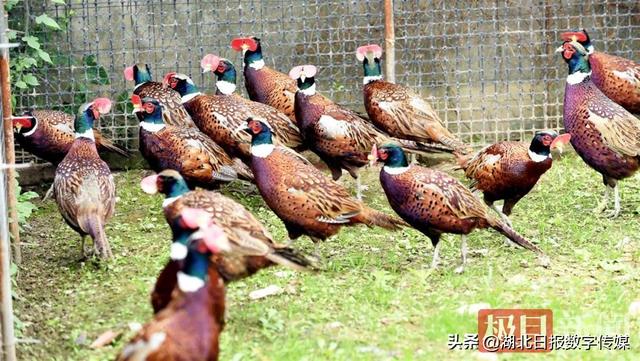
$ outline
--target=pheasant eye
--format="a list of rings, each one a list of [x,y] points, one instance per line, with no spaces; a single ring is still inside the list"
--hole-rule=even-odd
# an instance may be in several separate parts
[[[171,88],[175,88],[177,86],[178,82],[179,81],[175,78],[171,78],[169,81],[169,84]]]
[[[146,112],[149,113],[153,113],[153,112],[155,109],[155,105],[151,103],[145,103],[143,106]]]
[[[221,64],[216,68],[216,72],[221,73],[223,73],[225,70],[225,66],[222,64]]]

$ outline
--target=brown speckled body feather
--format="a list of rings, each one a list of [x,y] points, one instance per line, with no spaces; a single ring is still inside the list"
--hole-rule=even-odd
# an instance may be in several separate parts
[[[504,142],[496,143],[486,147],[479,152],[464,165],[466,177],[472,180],[471,187],[483,192],[485,201],[490,204],[498,200],[505,200],[503,213],[509,215],[514,205],[523,197],[530,192],[540,178],[552,166],[552,158],[539,162],[533,161],[528,153],[529,145],[521,142]]]
[[[60,111],[50,110],[33,110],[24,114],[33,116],[37,124],[34,132],[26,137],[24,134],[16,133],[16,137],[20,145],[26,150],[38,157],[57,165],[65,156],[73,143],[75,139],[74,126],[74,116]],[[104,136],[96,129],[94,129],[95,142],[98,150],[114,152],[127,157],[129,152],[117,146],[108,138]]]
[[[362,223],[371,226],[376,225],[390,229],[395,229],[405,224],[404,222],[371,209],[350,196],[346,189],[323,174],[306,160],[291,150],[277,146],[266,158],[254,156],[252,160],[252,167],[259,190],[268,205],[284,223],[292,240],[304,235],[308,235],[315,241],[325,239],[337,233],[342,226]]]
[[[435,142],[440,143],[450,149],[464,154],[469,152],[469,147],[456,138],[444,125],[438,115],[426,101],[406,87],[381,80],[377,80],[364,85],[363,91],[365,107],[371,121],[378,127],[393,137],[427,143]]]
[[[242,105],[242,110],[230,115],[237,119],[242,119],[242,124],[249,117],[258,117],[266,121],[271,126],[276,142],[285,146],[299,151],[305,148],[300,132],[296,124],[283,113],[276,109],[268,105],[246,99],[236,94],[227,96],[231,96]]]
[[[357,177],[357,169],[367,164],[367,157],[374,144],[380,144],[390,140],[387,136],[381,133],[370,124],[355,113],[336,104],[320,94],[309,96],[299,91],[296,95],[295,108],[297,117],[302,134],[310,150],[314,151],[330,168],[335,181],[341,176],[341,169],[347,170],[353,177]]]
[[[305,257],[294,250],[276,243],[266,228],[243,206],[229,198],[216,192],[201,190],[194,190],[186,193],[163,208],[166,220],[174,219],[178,216],[184,207],[202,209],[210,213],[215,223],[223,229],[232,245],[232,251],[213,255],[211,259],[211,264],[226,282],[236,281],[250,276],[262,269],[283,261],[282,258],[303,267],[309,264]],[[170,299],[170,292],[177,283],[175,262],[170,261],[165,270],[163,279],[159,277],[152,295],[152,304],[156,311],[164,308]]]
[[[596,51],[589,56],[589,63],[592,70],[592,74],[591,78],[594,84],[609,98],[620,105],[631,113],[640,114],[640,65],[630,60],[620,57]]]
[[[620,106],[609,99],[587,78],[582,82],[574,85],[567,83],[565,90],[564,107],[564,125],[567,132],[571,134],[571,143],[573,147],[583,160],[591,167],[603,175],[603,182],[607,185],[614,187],[618,180],[631,176],[640,166],[640,120]]]
[[[174,291],[173,299],[167,308],[156,314],[153,320],[144,327],[124,348],[118,358],[119,361],[145,360],[150,361],[218,361],[219,345],[219,335],[223,327],[224,313],[224,284],[222,280],[217,274],[214,267],[209,267],[209,282],[196,292],[184,293],[179,290]],[[150,346],[150,340],[164,333],[164,340],[155,348]]]
[[[64,159],[57,167],[53,185],[54,189],[54,196],[59,209],[67,224],[82,236],[89,235],[93,238],[100,255],[104,257],[110,256],[110,248],[104,232],[105,223],[113,215],[115,207],[115,186],[113,177],[107,164],[99,158],[94,141],[84,138],[78,138],[74,142]]]
[[[299,125],[296,121],[294,106],[294,97],[297,89],[295,80],[291,79],[285,74],[277,71],[265,66],[258,70],[246,65],[244,68],[244,79],[247,92],[251,100],[265,104],[277,109]]]
[[[174,169],[181,173],[187,182],[192,186],[199,186],[207,188],[215,188],[221,183],[232,181],[238,177],[245,180],[253,180],[253,176],[249,168],[242,162],[233,160],[221,147],[196,128],[181,128],[167,125],[161,131],[151,132],[140,127],[140,151],[155,171],[159,172],[165,169]]]
[[[164,108],[166,123],[169,125],[180,127],[196,127],[191,117],[183,106],[181,101],[181,97],[179,93],[159,82],[150,81],[140,84],[134,88],[133,94],[139,95],[142,98],[149,97],[157,99]]]
[[[174,219],[184,207],[203,209],[210,213],[216,224],[222,228],[229,239],[234,245],[238,245],[237,251],[230,254],[218,254],[213,256],[221,276],[227,281],[234,281],[248,276],[258,271],[252,267],[252,260],[249,254],[262,258],[274,248],[282,247],[274,242],[273,238],[266,228],[245,208],[240,204],[220,193],[202,190],[196,190],[185,194],[164,208],[165,218]],[[264,267],[273,263],[265,259]]]
[[[521,246],[537,252],[541,252],[538,247],[532,244],[517,233],[507,225],[489,213],[486,205],[458,180],[442,172],[415,165],[411,165],[405,172],[398,174],[391,174],[383,169],[380,174],[380,181],[391,206],[406,222],[429,237],[433,245],[437,245],[443,233],[467,234],[475,229],[492,228],[503,234]]]
[[[195,97],[184,104],[184,105],[199,129],[227,151],[231,156],[238,157],[248,163],[250,158],[250,137],[244,132],[237,132],[235,131],[238,126],[246,123],[246,119],[243,115],[241,103],[237,101],[235,96],[219,95],[207,95],[203,94]]]

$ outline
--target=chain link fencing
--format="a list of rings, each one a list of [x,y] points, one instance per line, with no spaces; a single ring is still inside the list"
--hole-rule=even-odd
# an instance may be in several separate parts
[[[108,96],[115,102],[112,113],[101,118],[99,128],[118,144],[132,150],[138,148],[138,123],[128,104],[133,84],[125,81],[122,70],[135,62],[149,63],[155,80],[160,80],[165,72],[176,71],[190,74],[198,86],[207,93],[215,90],[213,75],[200,73],[199,63],[204,54],[211,53],[231,59],[240,69],[242,57],[228,46],[233,37],[254,35],[261,38],[266,65],[284,72],[301,63],[318,65],[318,90],[338,102],[357,110],[363,110],[361,87],[362,69],[355,57],[355,48],[366,43],[384,44],[384,1],[298,1],[82,0],[59,6],[50,1],[28,1],[23,4],[24,21],[33,21],[33,14],[45,12],[64,26],[63,30],[51,33],[43,47],[52,54],[52,63],[39,76],[40,87],[26,93],[16,93],[16,113],[32,108],[59,109],[74,113],[81,104],[99,96]],[[562,104],[567,67],[555,50],[560,44],[559,34],[565,30],[587,28],[598,50],[637,60],[640,46],[640,3],[632,1],[545,1],[397,1],[394,5],[396,60],[396,82],[409,86],[429,99],[447,126],[464,141],[478,146],[501,140],[528,140],[537,129],[562,129]],[[34,157],[18,149],[16,155],[19,162],[33,161]],[[240,70],[237,88],[246,96]]]

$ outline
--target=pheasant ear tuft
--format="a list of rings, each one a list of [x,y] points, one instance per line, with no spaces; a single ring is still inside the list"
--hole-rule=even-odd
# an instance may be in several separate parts
[[[578,31],[576,32],[567,32],[561,33],[561,39],[564,41],[571,41],[586,42],[588,39],[587,35],[583,32],[582,31]]]
[[[134,71],[133,66],[129,66],[124,69],[124,75],[126,80],[129,81],[133,81],[134,79]]]
[[[215,224],[216,223],[212,223],[203,230],[203,241],[206,246],[213,254],[232,250],[228,239],[223,229]]]
[[[191,229],[196,229],[204,226],[210,222],[211,218],[211,214],[206,211],[202,209],[192,208],[187,207],[183,209],[180,213],[184,224]]]
[[[305,77],[308,78],[314,77],[317,72],[317,68],[313,65],[301,65],[295,67],[290,70],[289,75],[290,78],[295,80],[299,79],[303,73]]]
[[[110,99],[102,97],[103,98],[98,98],[93,101],[93,106],[97,109],[100,114],[106,114],[110,112],[111,107],[111,103]]]
[[[217,69],[221,59],[217,56],[213,54],[206,54],[202,59],[200,63],[201,68],[205,71],[214,71]]]
[[[372,166],[377,162],[378,158],[377,146],[374,142],[370,155],[368,157],[369,162],[370,166]]]
[[[374,57],[380,59],[382,55],[383,50],[382,49],[379,45],[375,44],[368,44],[370,45],[366,45],[358,47],[356,52],[356,56],[359,61],[363,61],[367,54],[368,53],[372,53]]]
[[[141,181],[140,185],[143,191],[148,194],[154,194],[158,192],[158,190],[157,181],[159,177],[156,173],[156,175],[147,176]]]

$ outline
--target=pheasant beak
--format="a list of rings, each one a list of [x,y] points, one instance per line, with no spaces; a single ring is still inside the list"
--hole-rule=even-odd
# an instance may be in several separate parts
[[[157,180],[158,182],[158,174],[146,177],[141,181],[140,185],[143,191],[148,194],[156,194],[158,191]]]
[[[554,52],[557,53],[562,53],[564,50],[563,46],[561,46],[557,48]]]
[[[143,111],[143,109],[142,104],[133,104],[133,108],[132,114],[136,115],[135,114]]]
[[[571,137],[572,136],[568,133],[557,136],[550,145],[550,150],[556,150],[561,154],[562,154],[564,150],[564,146],[569,143]]]
[[[371,64],[375,62],[375,56],[374,52],[370,51],[368,51],[365,56],[370,64],[371,62]]]
[[[304,84],[304,82],[306,78],[305,74],[303,73],[301,73],[300,75],[300,79]]]

